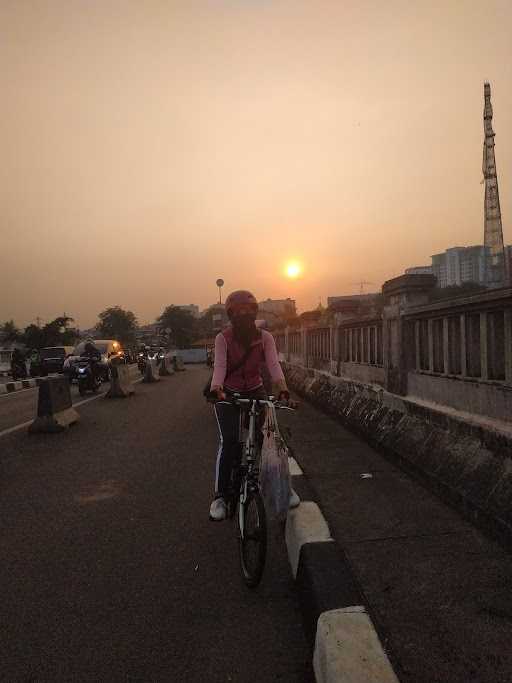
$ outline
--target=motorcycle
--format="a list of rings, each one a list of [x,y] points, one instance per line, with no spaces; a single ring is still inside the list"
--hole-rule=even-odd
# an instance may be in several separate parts
[[[139,371],[143,376],[145,373],[147,361],[146,355],[144,353],[140,352],[138,356],[137,362]]]
[[[11,361],[11,372],[13,380],[14,381],[25,379],[27,379],[27,374],[26,363],[21,361]]]
[[[76,363],[76,372],[78,383],[78,389],[81,396],[84,396],[87,391],[92,391],[93,393],[97,393],[101,385],[102,381],[100,375],[94,370],[95,360],[82,358]]]

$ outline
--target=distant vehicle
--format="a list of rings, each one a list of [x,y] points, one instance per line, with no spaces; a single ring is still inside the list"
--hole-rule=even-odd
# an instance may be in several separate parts
[[[53,347],[46,347],[40,350],[39,354],[40,360],[39,370],[42,375],[46,375],[50,373],[62,373],[64,364],[67,357],[71,355],[73,351],[73,347],[69,346],[57,346]]]
[[[83,396],[88,391],[92,391],[93,393],[97,393],[101,385],[102,381],[100,373],[96,372],[96,360],[89,358],[79,358],[75,365],[77,374],[78,388],[80,395]]]
[[[120,342],[116,340],[92,340],[92,342],[101,354],[101,360],[99,363],[100,375],[104,381],[110,381],[111,372],[110,365],[112,361],[126,363],[126,358]],[[84,352],[87,341],[82,341],[74,349],[71,355],[65,361],[63,370],[70,381],[77,378],[77,373],[76,364]]]

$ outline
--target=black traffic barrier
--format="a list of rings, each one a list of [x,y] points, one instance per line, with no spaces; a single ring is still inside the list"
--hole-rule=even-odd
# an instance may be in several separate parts
[[[79,420],[79,416],[76,410],[72,406],[70,387],[68,379],[62,376],[44,378],[39,385],[38,404],[37,416],[29,427],[29,433],[53,433],[62,431]]]

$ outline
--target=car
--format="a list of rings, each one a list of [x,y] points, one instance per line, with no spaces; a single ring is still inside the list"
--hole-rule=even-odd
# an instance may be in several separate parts
[[[91,341],[101,354],[101,359],[99,363],[103,381],[110,381],[110,364],[114,359],[118,362],[125,363],[126,359],[121,343],[116,340],[87,340],[79,343],[74,349],[72,353],[66,360],[64,364],[64,372],[70,381],[76,378],[76,370],[74,366],[78,360],[84,353],[86,344]]]
[[[43,376],[51,373],[62,373],[64,364],[66,359],[73,351],[73,347],[69,346],[55,346],[53,347],[47,347],[40,349],[39,353],[40,363],[38,370]]]

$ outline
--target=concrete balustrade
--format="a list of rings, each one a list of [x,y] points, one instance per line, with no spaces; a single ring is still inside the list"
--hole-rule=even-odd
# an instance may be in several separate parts
[[[384,302],[381,314],[347,318],[333,326],[312,326],[299,329],[290,328],[275,335],[281,359],[293,365],[309,368],[373,385],[379,385],[388,391],[401,396],[411,396],[491,418],[509,421],[512,414],[512,288],[490,290],[476,295],[433,303],[429,303],[429,293],[435,285],[435,277],[428,275],[406,275],[387,282],[383,287]]]

